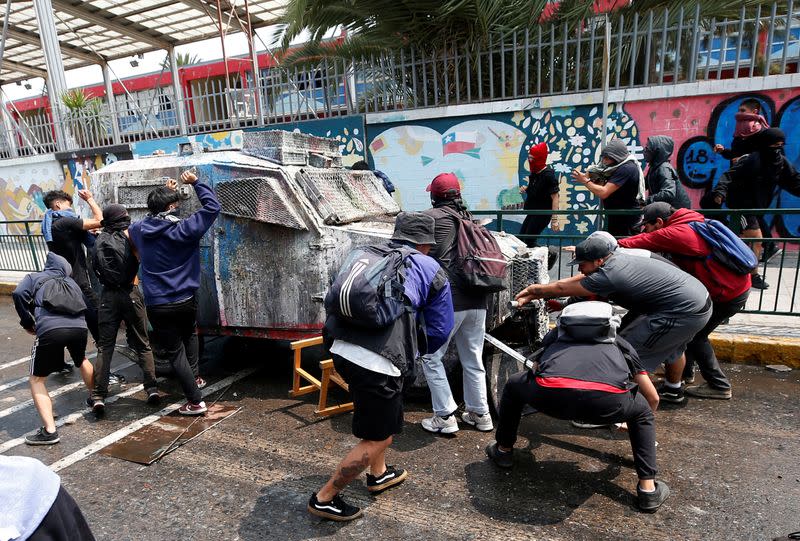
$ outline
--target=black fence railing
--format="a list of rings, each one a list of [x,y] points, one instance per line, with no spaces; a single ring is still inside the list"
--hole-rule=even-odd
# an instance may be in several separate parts
[[[800,316],[800,299],[797,294],[800,277],[800,237],[784,236],[783,237],[745,238],[744,242],[751,245],[762,243],[762,254],[769,255],[760,262],[758,272],[771,287],[767,289],[753,290],[744,313]],[[596,229],[603,229],[606,218],[611,215],[639,215],[639,210],[588,210],[530,211],[515,209],[510,210],[474,210],[473,214],[494,219],[489,228],[514,234],[524,241],[530,241],[542,246],[553,246],[556,258],[550,272],[551,279],[556,280],[573,275],[578,269],[567,264],[572,257],[571,247],[586,238],[591,232],[582,233],[564,232],[555,233],[548,229],[548,233],[534,236],[518,233],[521,222],[526,215],[544,215],[555,214],[575,219],[585,216],[596,217]],[[40,232],[40,222],[31,220],[0,221],[0,271],[33,272],[43,268],[47,252],[47,246]],[[721,209],[697,211],[706,216],[730,223],[733,230],[738,232],[741,215],[764,216],[770,224],[780,217],[785,222],[787,218],[795,216],[800,220],[800,209],[752,209],[740,210]]]

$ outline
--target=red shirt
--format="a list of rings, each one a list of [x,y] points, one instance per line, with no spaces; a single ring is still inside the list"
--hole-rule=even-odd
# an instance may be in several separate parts
[[[676,265],[702,282],[709,292],[712,302],[729,302],[751,288],[751,279],[749,274],[739,275],[711,257],[711,249],[704,239],[690,227],[690,222],[704,222],[703,216],[691,209],[678,209],[667,221],[665,227],[649,233],[643,233],[618,241],[619,246],[627,248],[639,248],[669,254]]]

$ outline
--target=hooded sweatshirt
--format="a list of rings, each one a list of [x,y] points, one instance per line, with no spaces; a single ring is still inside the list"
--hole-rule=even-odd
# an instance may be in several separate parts
[[[690,227],[690,222],[704,222],[704,217],[695,211],[687,209],[678,209],[668,219],[665,227],[649,233],[643,233],[617,241],[619,246],[627,248],[641,248],[670,255],[676,265],[699,280],[705,286],[713,302],[728,302],[741,295],[751,287],[751,279],[749,274],[742,275],[736,273],[711,257],[711,249],[705,240]]]
[[[674,149],[674,143],[672,138],[665,136],[653,136],[648,139],[646,150],[646,155],[649,165],[645,179],[646,188],[648,193],[646,200],[646,204],[657,202],[667,202],[674,208],[691,208],[690,200],[683,187],[675,170],[669,161]]]
[[[78,287],[71,277],[72,268],[65,258],[52,252],[48,252],[43,272],[27,274],[12,293],[15,308],[20,318],[20,325],[27,330],[35,329],[38,338],[51,329],[72,328],[86,329],[86,324],[83,314],[73,316],[65,314],[51,312],[42,306],[43,296],[42,288],[37,289],[42,282],[51,278],[63,278]]]
[[[731,160],[753,152],[757,150],[757,140],[753,136],[770,127],[763,116],[753,113],[737,113],[735,116],[736,123],[731,148],[723,150],[720,155],[726,159]]]
[[[200,264],[199,243],[203,236],[213,223],[221,210],[220,204],[212,188],[198,181],[194,186],[195,192],[203,208],[181,221],[171,216],[149,216],[130,225],[129,234],[140,258],[143,291],[146,305],[151,306],[178,302],[192,297],[200,286]]]

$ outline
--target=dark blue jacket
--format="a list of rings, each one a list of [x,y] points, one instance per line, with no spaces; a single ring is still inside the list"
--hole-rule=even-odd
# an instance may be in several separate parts
[[[394,324],[384,329],[368,329],[349,324],[339,319],[333,314],[328,315],[324,330],[328,348],[334,339],[340,339],[360,346],[379,354],[388,359],[404,374],[411,367],[417,356],[439,350],[447,340],[454,326],[454,315],[450,286],[444,271],[434,259],[418,252],[408,256],[405,279],[405,294],[413,310],[400,317]]]
[[[15,308],[20,318],[20,325],[27,330],[35,330],[37,336],[41,336],[48,331],[57,328],[87,328],[83,314],[74,316],[58,313],[53,313],[42,307],[43,290],[36,291],[38,284],[52,277],[62,277],[71,282],[72,269],[67,260],[53,252],[48,252],[43,272],[27,274],[12,293]]]
[[[177,302],[193,296],[200,285],[200,266],[199,243],[204,234],[212,225],[221,209],[219,202],[211,187],[199,182],[193,186],[203,208],[187,218],[180,220],[149,216],[129,226],[129,236],[139,254],[145,304],[149,306]]]

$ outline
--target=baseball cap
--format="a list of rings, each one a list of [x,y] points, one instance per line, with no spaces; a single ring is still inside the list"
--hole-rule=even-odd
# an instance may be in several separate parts
[[[569,262],[570,267],[585,261],[592,261],[603,258],[610,254],[612,251],[610,248],[608,240],[600,237],[588,238],[576,246],[574,259]]]
[[[426,191],[430,192],[435,197],[445,199],[454,198],[460,196],[460,184],[458,179],[454,173],[441,173],[435,177],[431,183],[427,186]]]
[[[641,220],[634,225],[633,227],[638,230],[644,225],[648,223],[653,223],[660,218],[665,221],[672,215],[675,211],[669,203],[663,202],[656,202],[645,206],[642,210],[643,214]]]

